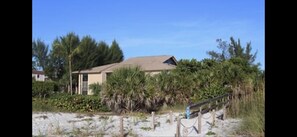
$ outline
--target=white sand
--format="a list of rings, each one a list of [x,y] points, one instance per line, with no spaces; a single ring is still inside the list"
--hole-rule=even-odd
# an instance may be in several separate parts
[[[105,116],[95,115],[90,117],[84,114],[66,113],[33,113],[32,120],[33,127],[32,128],[32,134],[35,136],[41,135],[52,136],[62,135],[67,137],[72,135],[76,136],[80,131],[80,135],[83,134],[91,136],[102,134],[107,137],[110,137],[119,135],[119,116]],[[155,130],[143,130],[151,127],[151,116],[147,116],[146,119],[138,117],[128,117],[124,118],[124,127],[125,133],[129,132],[128,136],[138,135],[139,136],[174,136],[176,132],[177,124],[176,120],[178,116],[182,117],[182,113],[173,113],[174,115],[173,119],[175,119],[172,125],[169,122],[169,114],[156,115],[156,126]],[[202,123],[202,133],[198,134],[195,129],[198,129],[198,123],[197,118],[187,119],[181,119],[181,123],[186,127],[181,126],[180,132],[182,136],[186,135],[199,137],[206,136],[206,133],[210,131],[214,132],[216,136],[230,136],[236,127],[238,127],[240,120],[236,119],[231,119],[221,120],[216,118],[215,126],[211,127],[212,126],[206,122],[212,123],[212,118],[210,113],[203,114]],[[222,110],[216,111],[216,116],[223,114]]]

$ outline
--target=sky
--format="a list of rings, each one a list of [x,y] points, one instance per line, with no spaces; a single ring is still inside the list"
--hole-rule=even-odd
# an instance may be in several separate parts
[[[260,69],[264,70],[265,66],[264,40],[265,32],[264,12],[265,8],[264,0],[165,0],[69,0],[33,0],[32,11],[32,40],[40,39],[46,43],[51,49],[51,45],[54,39],[61,36],[65,36],[68,32],[73,32],[81,37],[88,35],[98,41],[104,41],[110,45],[113,40],[117,41],[123,51],[125,59],[140,56],[171,55],[175,56],[177,60],[182,59],[190,59],[194,58],[198,60],[209,58],[207,51],[213,50],[218,51],[216,39],[221,39],[230,42],[230,37],[241,40],[241,45],[245,46],[247,42],[251,42],[252,50],[253,53],[257,51],[257,57],[254,63],[261,63]]]

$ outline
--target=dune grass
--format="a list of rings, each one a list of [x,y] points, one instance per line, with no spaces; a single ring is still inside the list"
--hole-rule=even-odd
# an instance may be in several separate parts
[[[176,112],[185,112],[185,110],[188,105],[186,104],[174,104],[176,105],[168,106],[163,106],[157,113],[157,114],[161,114],[168,113],[171,111]]]
[[[231,117],[241,118],[242,120],[241,124],[237,131],[236,130],[236,134],[240,135],[244,135],[256,137],[264,137],[265,131],[265,112],[264,108],[265,106],[265,102],[264,91],[262,90],[254,93],[250,95],[244,97],[239,100],[240,99],[234,99],[231,106],[229,110],[230,110]]]

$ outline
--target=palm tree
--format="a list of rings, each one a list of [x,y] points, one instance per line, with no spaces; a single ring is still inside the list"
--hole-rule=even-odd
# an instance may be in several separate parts
[[[75,35],[75,33],[71,32],[66,35],[67,36],[60,37],[60,39],[57,39],[55,43],[54,42],[54,46],[61,51],[65,59],[68,63],[69,74],[70,90],[71,95],[73,94],[72,91],[72,58],[75,53],[77,53],[78,49],[79,48],[77,48],[80,43],[80,41],[78,35]]]
[[[139,67],[134,68],[134,67],[131,68],[121,68],[117,70],[113,71],[113,73],[108,77],[107,82],[103,84],[103,88],[100,95],[103,103],[107,104],[108,107],[115,112],[119,113],[123,112],[132,111],[145,110],[145,104],[146,100],[148,97],[146,92],[145,91],[145,78],[146,80],[145,73],[141,71]]]
[[[42,70],[45,70],[46,64],[47,66],[48,56],[48,47],[44,42],[39,39],[36,40],[38,41],[33,41],[32,44],[32,58],[35,58],[37,62],[36,61],[37,65],[37,66],[42,68]]]

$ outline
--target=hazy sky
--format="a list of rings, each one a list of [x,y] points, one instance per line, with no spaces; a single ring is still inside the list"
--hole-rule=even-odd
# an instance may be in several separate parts
[[[166,55],[173,55],[178,59],[188,59],[195,58],[199,60],[210,57],[205,52],[212,50],[217,50],[217,44],[216,39],[220,38],[229,42],[232,35],[235,39],[240,39],[242,45],[246,45],[247,41],[252,43],[253,52],[258,51],[256,62],[260,62],[263,70],[265,65],[264,58],[264,0],[166,0],[71,0],[33,0],[33,23],[32,25],[33,39],[41,38],[47,45],[51,45],[53,41],[56,37],[63,36],[70,32],[74,32],[81,37],[87,35],[89,35],[98,41],[104,41],[110,45],[114,39],[118,42],[124,53],[125,59],[137,56]]]

